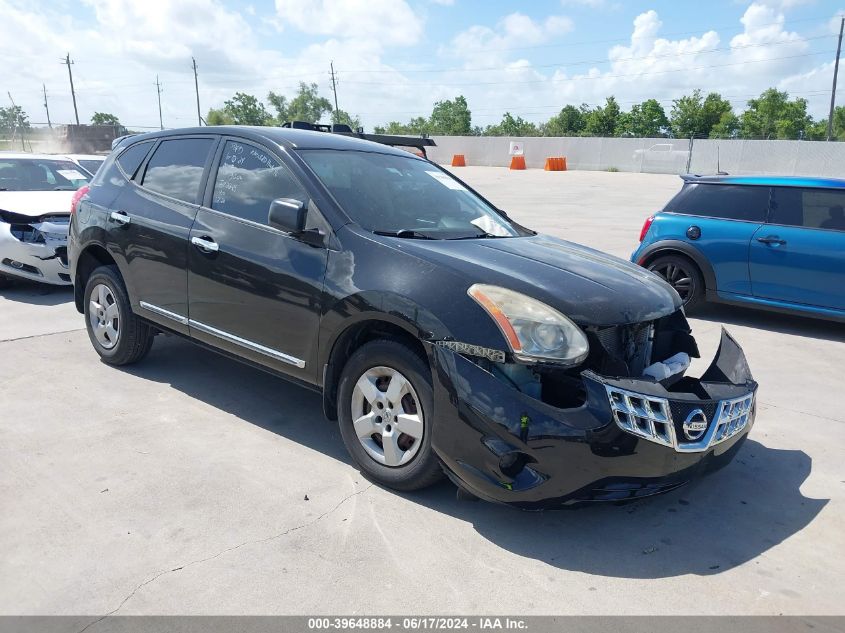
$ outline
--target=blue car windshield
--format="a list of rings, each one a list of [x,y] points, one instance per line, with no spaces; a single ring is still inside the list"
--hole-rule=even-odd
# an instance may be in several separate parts
[[[300,150],[300,155],[350,218],[365,229],[382,234],[438,239],[463,239],[477,237],[515,237],[526,234],[482,199],[449,175],[430,163],[416,158],[370,152],[327,150]]]

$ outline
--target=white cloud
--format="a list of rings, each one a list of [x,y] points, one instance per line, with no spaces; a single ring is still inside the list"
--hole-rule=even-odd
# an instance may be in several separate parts
[[[388,44],[399,45],[413,45],[420,39],[423,31],[423,21],[404,0],[275,0],[278,17],[282,20],[309,34],[358,39],[374,38]]]

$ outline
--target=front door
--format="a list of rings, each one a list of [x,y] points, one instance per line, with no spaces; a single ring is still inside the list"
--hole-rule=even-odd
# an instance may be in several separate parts
[[[753,294],[758,298],[845,311],[845,190],[790,187],[775,187],[773,194],[770,221],[758,230],[751,241],[749,265]]]
[[[310,382],[316,379],[316,344],[327,255],[326,248],[306,244],[267,224],[270,202],[277,198],[293,198],[308,202],[308,195],[279,157],[264,147],[235,139],[228,139],[218,152],[218,168],[209,186],[208,205],[200,208],[190,234],[188,289],[191,335],[199,340]]]

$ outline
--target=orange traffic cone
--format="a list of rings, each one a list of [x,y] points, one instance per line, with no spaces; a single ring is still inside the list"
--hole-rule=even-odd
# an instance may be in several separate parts
[[[463,154],[455,154],[452,159],[451,166],[456,167],[462,167],[466,166],[465,157]]]
[[[526,170],[526,165],[524,156],[519,155],[517,156],[513,156],[511,160],[510,167],[511,170]]]
[[[545,162],[544,170],[548,171],[566,171],[566,157],[548,157]]]

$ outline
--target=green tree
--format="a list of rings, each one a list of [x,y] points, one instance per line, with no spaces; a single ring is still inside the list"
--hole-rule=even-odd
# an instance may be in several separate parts
[[[716,124],[712,128],[709,135],[710,138],[718,138],[723,139],[736,138],[739,132],[740,126],[740,119],[731,111],[724,113]]]
[[[579,107],[568,105],[564,106],[559,113],[540,126],[541,133],[545,136],[576,136],[582,133],[585,127],[587,114],[589,113],[589,106],[583,104]]]
[[[208,112],[205,118],[206,124],[210,126],[223,125],[230,125],[234,124],[234,119],[222,109],[217,109],[211,108]]]
[[[674,135],[679,138],[688,138],[693,137],[704,138],[709,137],[712,130],[722,119],[725,114],[732,112],[730,102],[722,98],[720,94],[713,92],[703,98],[701,90],[697,89],[690,95],[686,95],[673,101],[670,117],[670,126]]]
[[[661,104],[656,99],[650,99],[638,104],[633,105],[630,111],[620,114],[617,132],[620,136],[643,137],[656,137],[665,135],[669,127],[669,121]]]
[[[354,132],[361,126],[360,117],[351,115],[347,112],[341,109],[339,109],[333,113],[333,123],[344,124],[349,126]]]
[[[384,126],[375,126],[374,131],[378,134],[413,135],[421,135],[430,133],[430,125],[429,120],[424,117],[416,117],[406,124],[394,121],[389,123]]]
[[[617,101],[616,102],[614,95],[606,98],[606,103],[604,107],[599,106],[592,110],[587,114],[584,130],[584,134],[588,136],[602,136],[607,137],[616,135],[621,111]]]
[[[471,114],[465,97],[461,95],[452,100],[439,101],[435,103],[429,120],[430,124],[431,134],[442,135],[451,135],[455,136],[468,135],[472,133]]]
[[[764,91],[759,98],[748,100],[748,108],[741,114],[741,135],[745,138],[761,138],[794,139],[805,138],[812,127],[812,119],[807,113],[807,100],[800,98],[790,101],[788,93],[771,88]]]
[[[268,101],[277,113],[275,119],[277,124],[295,120],[316,123],[320,121],[324,115],[332,113],[333,109],[329,100],[319,95],[318,90],[318,85],[314,83],[308,84],[304,82],[300,82],[297,94],[291,99],[272,91],[268,95]]]
[[[254,96],[246,93],[236,92],[232,98],[224,102],[222,111],[225,116],[232,124],[239,125],[245,125],[262,126],[271,124],[272,118],[263,104]]]
[[[539,130],[535,124],[525,120],[518,116],[515,117],[506,111],[501,122],[495,125],[488,126],[485,131],[485,135],[496,136],[512,136],[516,137],[535,136],[539,136]]]
[[[29,129],[30,125],[28,117],[21,106],[12,106],[8,107],[0,107],[0,130],[6,133],[10,133],[14,130]]]
[[[95,112],[91,119],[91,123],[94,125],[110,125],[115,126],[120,124],[117,116],[110,113],[99,112]]]

